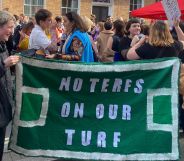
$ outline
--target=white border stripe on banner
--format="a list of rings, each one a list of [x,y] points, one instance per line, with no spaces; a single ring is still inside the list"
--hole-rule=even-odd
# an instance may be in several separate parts
[[[164,89],[148,90],[148,102],[147,106],[152,106],[150,109],[147,107],[147,114],[153,114],[153,104],[152,100],[154,96],[167,95],[171,95],[172,116],[172,120],[174,120],[172,125],[165,125],[155,124],[152,117],[148,117],[147,123],[149,123],[148,130],[155,130],[170,131],[172,134],[172,153],[162,153],[156,154],[158,153],[148,154],[144,153],[138,154],[132,154],[124,155],[108,153],[99,153],[95,152],[91,153],[85,152],[75,152],[64,150],[30,150],[25,149],[18,146],[16,141],[18,134],[18,126],[24,126],[25,124],[21,122],[17,116],[20,113],[22,92],[23,92],[25,88],[29,89],[29,87],[23,87],[23,82],[22,78],[23,72],[22,65],[20,62],[16,67],[16,89],[20,90],[21,88],[21,93],[17,93],[16,98],[17,101],[16,104],[17,109],[14,118],[13,135],[11,141],[10,148],[15,151],[19,153],[23,153],[24,155],[33,156],[40,156],[59,157],[68,158],[102,160],[163,160],[174,160],[179,159],[178,146],[178,111],[177,107],[178,97],[177,99],[178,93],[178,79],[179,67],[180,63],[178,59],[168,60],[160,62],[146,63],[129,64],[125,64],[117,65],[119,64],[107,65],[92,65],[63,63],[42,61],[34,59],[22,58],[22,63],[41,68],[55,69],[64,70],[76,71],[103,72],[121,72],[126,71],[147,70],[162,69],[168,67],[172,67],[171,88],[169,89]],[[48,104],[42,104],[44,110],[43,115],[45,116],[47,112],[48,108]],[[45,95],[45,102],[48,102],[49,95]],[[41,94],[39,92],[34,91],[33,93]],[[43,90],[49,92],[48,89],[40,89]],[[31,127],[31,122],[28,126]],[[41,127],[44,123],[42,121]],[[18,120],[20,121],[14,121]]]

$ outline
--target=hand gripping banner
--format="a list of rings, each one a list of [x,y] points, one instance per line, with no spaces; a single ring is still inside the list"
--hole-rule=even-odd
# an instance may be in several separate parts
[[[73,62],[69,63],[63,62],[28,58],[22,56],[22,61],[16,67],[16,108],[13,121],[13,128],[9,148],[16,152],[29,156],[38,156],[68,158],[90,160],[176,160],[179,158],[178,145],[178,80],[180,61],[174,58],[168,59],[161,59],[145,61],[132,61],[110,64],[102,64],[98,63],[90,64],[86,64]]]

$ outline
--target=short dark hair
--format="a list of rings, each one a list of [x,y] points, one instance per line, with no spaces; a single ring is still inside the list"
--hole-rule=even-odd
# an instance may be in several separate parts
[[[60,16],[56,16],[55,18],[56,22],[62,22],[62,17]]]
[[[125,25],[124,21],[120,20],[117,20],[113,22],[113,27],[115,30],[115,35],[118,35],[120,37],[124,36],[124,31]]]
[[[45,9],[41,9],[37,11],[35,15],[35,19],[37,24],[40,25],[40,21],[44,21],[48,18],[52,17],[52,14],[49,10]]]
[[[111,30],[112,29],[112,25],[114,25],[110,22],[108,21],[104,23],[104,26],[105,30]]]
[[[133,23],[139,23],[140,25],[140,20],[136,18],[133,18],[129,20],[126,25],[126,31],[128,35],[130,33],[128,31]]]
[[[149,35],[150,26],[145,24],[143,25],[141,25],[141,33],[145,35]]]
[[[28,31],[33,29],[34,27],[34,23],[31,21],[25,24],[23,24],[22,29],[22,30],[24,33],[28,32]]]
[[[19,16],[15,14],[12,16],[14,16],[16,21],[19,20]]]

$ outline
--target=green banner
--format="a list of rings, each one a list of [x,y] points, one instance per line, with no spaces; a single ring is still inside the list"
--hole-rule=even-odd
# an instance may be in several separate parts
[[[16,67],[16,108],[13,121],[13,128],[9,148],[19,153],[30,156],[40,156],[70,158],[89,160],[176,160],[179,158],[178,145],[178,79],[180,63],[178,59],[173,58],[144,61],[132,61],[110,64],[102,64],[98,63],[90,64],[77,63],[77,62],[70,63],[55,61],[34,59],[22,57],[22,61]]]

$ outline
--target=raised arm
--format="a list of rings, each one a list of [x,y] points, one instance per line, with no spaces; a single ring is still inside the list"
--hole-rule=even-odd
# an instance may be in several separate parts
[[[184,34],[179,25],[180,21],[181,20],[175,19],[174,21],[174,25],[178,38],[179,41],[184,41]]]
[[[146,36],[144,37],[143,37],[139,40],[141,41],[139,41],[129,49],[129,52],[128,50],[126,57],[125,55],[126,59],[131,60],[133,60],[140,59],[140,58],[136,52],[137,47],[138,48],[143,44],[144,44],[147,38]]]

